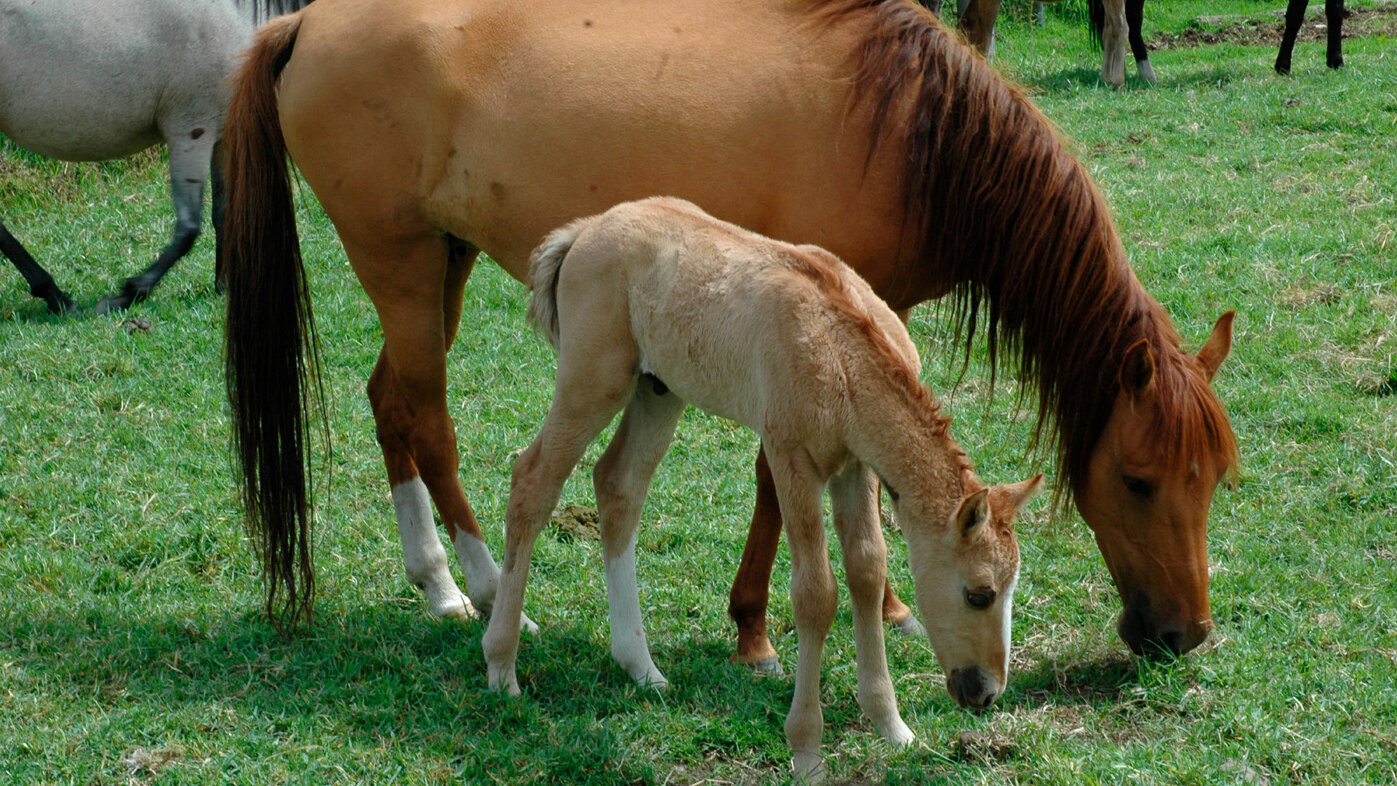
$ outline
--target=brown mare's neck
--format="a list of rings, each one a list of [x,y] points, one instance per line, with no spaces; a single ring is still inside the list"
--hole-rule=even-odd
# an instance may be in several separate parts
[[[1038,392],[1038,437],[1051,421],[1065,489],[1085,474],[1087,461],[1112,409],[1118,390],[1118,370],[1126,348],[1147,337],[1156,354],[1178,354],[1178,339],[1165,314],[1135,279],[1102,196],[1047,120],[1018,89],[1004,81],[976,54],[910,3],[873,0],[838,0],[825,6],[830,18],[865,16],[871,30],[855,64],[855,113],[868,112],[875,146],[892,145],[903,149],[906,222],[921,245],[905,282],[886,294],[896,309],[951,292],[953,309],[968,349],[978,328],[985,328],[993,375],[1002,348],[1017,359],[1019,378]],[[1162,371],[1177,370],[1178,362],[1164,362]]]

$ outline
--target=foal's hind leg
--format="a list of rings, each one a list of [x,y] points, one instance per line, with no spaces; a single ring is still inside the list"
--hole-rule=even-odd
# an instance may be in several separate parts
[[[886,548],[878,518],[878,483],[873,473],[860,463],[855,462],[831,480],[829,485],[835,529],[841,543],[847,584],[850,591],[855,639],[858,683],[858,701],[864,712],[890,743],[900,747],[911,742],[914,736],[901,718],[887,665],[880,611],[886,578]]]
[[[562,325],[555,396],[538,435],[514,463],[506,522],[506,551],[493,613],[482,643],[488,669],[488,684],[491,689],[504,689],[514,696],[520,693],[515,669],[524,592],[529,572],[529,562],[535,541],[558,500],[563,485],[589,445],[632,397],[635,387],[635,349],[616,345],[613,331],[601,342],[588,342],[584,336],[569,335],[566,320]],[[619,317],[624,330],[625,315]]]
[[[126,279],[119,293],[102,297],[96,308],[98,315],[121,310],[145,299],[173,265],[189,251],[200,233],[203,187],[210,169],[215,137],[210,130],[195,128],[168,134],[171,194],[176,218],[171,242],[162,250],[155,261],[141,273]]]
[[[51,313],[62,315],[76,313],[77,309],[74,303],[57,285],[51,275],[38,264],[18,240],[0,222],[0,252],[12,262],[29,285],[31,295],[44,300]]]
[[[667,450],[685,403],[674,394],[657,392],[653,379],[642,379],[610,444],[594,469],[594,485],[605,557],[612,656],[638,684],[644,687],[663,688],[669,683],[656,667],[649,650],[639,602],[635,560],[636,530],[647,493],[655,470]]]

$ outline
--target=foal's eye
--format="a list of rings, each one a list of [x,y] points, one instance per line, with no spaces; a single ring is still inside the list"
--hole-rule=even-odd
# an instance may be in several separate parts
[[[965,599],[967,604],[973,608],[978,609],[985,609],[990,607],[994,601],[995,595],[993,591],[968,590],[968,588],[965,592]]]
[[[1131,476],[1122,476],[1123,483],[1129,492],[1142,499],[1147,500],[1151,498],[1155,490],[1154,484],[1147,479]]]

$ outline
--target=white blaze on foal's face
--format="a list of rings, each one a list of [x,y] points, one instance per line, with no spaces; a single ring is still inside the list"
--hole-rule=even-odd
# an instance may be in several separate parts
[[[1042,475],[1027,481],[975,491],[963,498],[942,530],[933,534],[926,548],[912,548],[917,603],[930,641],[947,679],[948,692],[960,705],[975,708],[987,707],[1001,694],[1006,686],[1011,633],[1012,599],[1019,572],[1019,552],[1012,524],[1017,510],[1040,489]]]

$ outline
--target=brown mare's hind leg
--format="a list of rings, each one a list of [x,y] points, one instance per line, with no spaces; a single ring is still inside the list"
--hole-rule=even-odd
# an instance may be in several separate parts
[[[782,521],[773,480],[764,451],[760,451],[755,465],[757,486],[754,512],[740,565],[731,590],[728,613],[738,627],[738,648],[732,659],[761,671],[780,672],[780,666],[766,631],[766,610],[768,605],[770,576],[780,537]],[[923,629],[907,606],[897,596],[889,583],[885,581],[882,608],[883,620],[907,634],[919,634]]]
[[[371,272],[359,274],[378,309],[385,334],[385,345],[367,388],[390,482],[408,579],[426,593],[430,610],[436,616],[465,618],[473,612],[452,579],[431,512],[434,502],[465,573],[470,597],[487,613],[493,601],[498,570],[484,543],[479,525],[460,485],[454,427],[445,406],[445,355],[458,330],[464,289],[478,250],[452,238],[423,241],[415,253],[423,258],[404,263],[404,269],[423,270],[419,283],[411,287],[396,286],[391,293],[376,291]],[[434,255],[445,262],[426,263]]]

